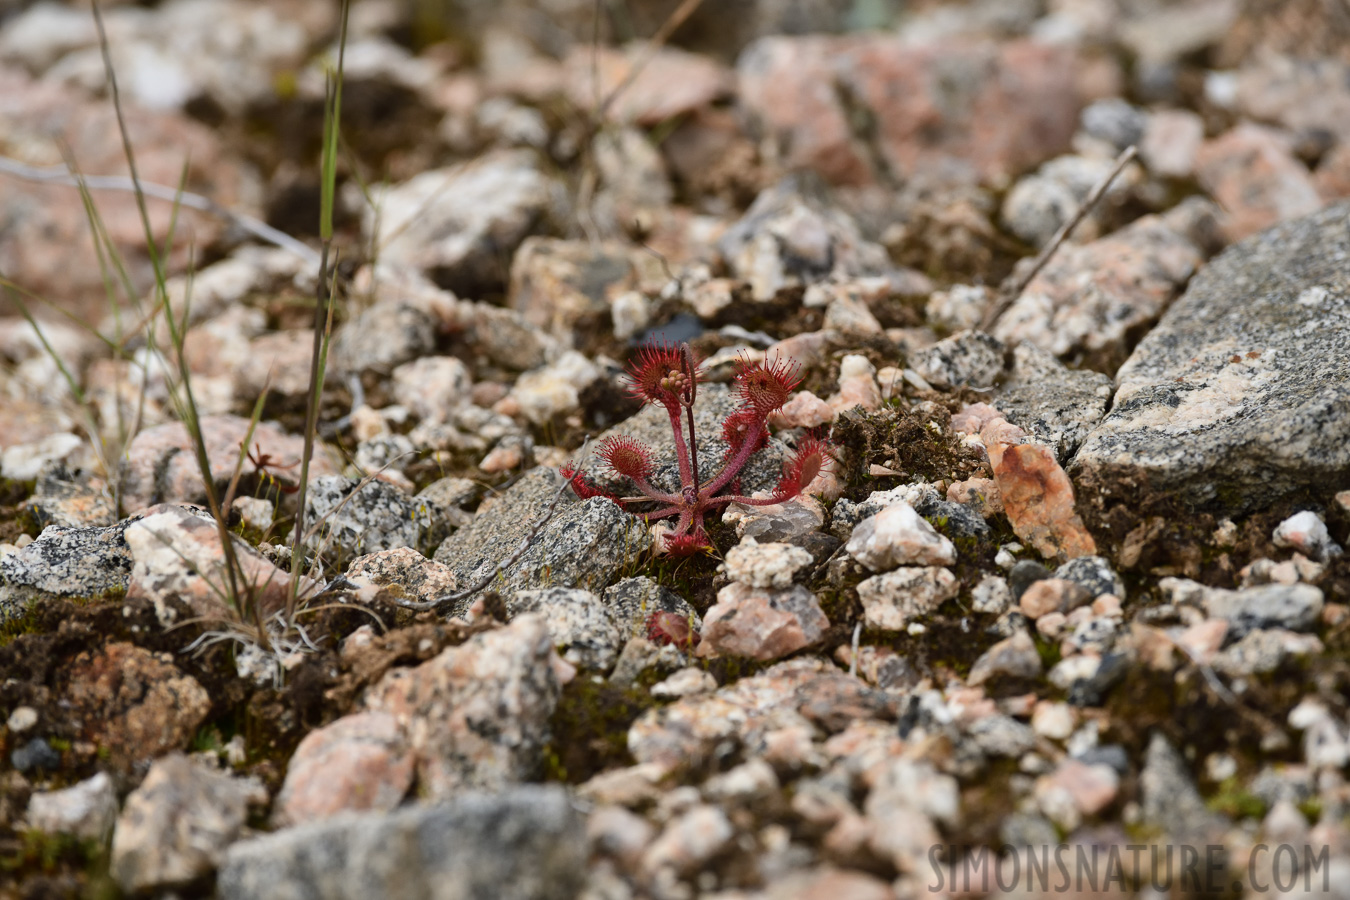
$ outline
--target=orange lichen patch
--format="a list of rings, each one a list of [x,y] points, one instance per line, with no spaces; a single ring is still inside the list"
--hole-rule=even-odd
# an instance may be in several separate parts
[[[1006,514],[1017,536],[1033,545],[1044,557],[1065,560],[1096,553],[1095,542],[1075,510],[1072,484],[1050,448],[1039,444],[1011,445],[996,443],[987,448]]]

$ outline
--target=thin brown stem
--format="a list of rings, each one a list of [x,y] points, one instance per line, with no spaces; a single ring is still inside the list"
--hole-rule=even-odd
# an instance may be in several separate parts
[[[1037,256],[1031,266],[1022,275],[1008,278],[996,301],[986,312],[980,324],[981,330],[989,331],[997,320],[1017,299],[1036,276],[1042,270],[1069,235],[1101,200],[1110,186],[1137,154],[1137,148],[1132,144],[1118,156],[1110,172],[1097,184],[1072,217],[1061,226]]]
[[[597,129],[616,100],[627,91],[673,34],[701,5],[704,0],[685,0],[670,15],[658,30],[648,41],[642,53],[630,68],[620,83],[607,95],[597,111],[595,125]]]

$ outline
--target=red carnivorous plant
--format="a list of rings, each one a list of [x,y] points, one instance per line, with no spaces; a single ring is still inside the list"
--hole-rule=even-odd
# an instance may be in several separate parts
[[[642,442],[624,435],[607,438],[598,445],[595,453],[608,468],[632,481],[642,496],[620,498],[608,493],[569,463],[560,470],[579,497],[606,496],[630,512],[635,504],[656,503],[657,510],[633,513],[648,522],[677,516],[675,527],[664,536],[664,549],[672,555],[690,555],[710,546],[703,523],[708,514],[732,502],[753,506],[777,504],[797,496],[831,462],[833,449],[824,441],[810,436],[800,440],[795,454],[786,461],[777,487],[768,497],[754,498],[740,494],[738,476],[753,454],[768,443],[768,416],[785,404],[801,380],[799,365],[783,358],[763,362],[740,360],[735,375],[735,388],[741,400],[739,407],[723,421],[721,437],[729,446],[715,472],[704,478],[700,471],[693,412],[701,371],[688,343],[645,345],[629,368],[629,391],[639,400],[664,406],[670,418],[682,487],[675,494],[662,491],[648,482],[655,468],[651,449]]]

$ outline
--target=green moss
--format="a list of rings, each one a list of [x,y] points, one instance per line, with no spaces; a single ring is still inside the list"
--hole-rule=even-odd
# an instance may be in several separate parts
[[[74,879],[81,886],[77,896],[87,898],[110,898],[120,896],[109,874],[109,855],[105,844],[101,841],[80,839],[67,835],[54,835],[34,830],[20,832],[15,841],[7,841],[7,852],[0,857],[0,880],[21,883],[27,878],[38,876],[51,877],[65,875]]]
[[[1044,639],[1037,634],[1034,641],[1039,656],[1042,662],[1043,670],[1048,672],[1062,660],[1061,644],[1052,640]]]
[[[617,686],[607,680],[590,676],[574,678],[564,689],[550,723],[552,739],[544,752],[544,776],[548,780],[577,784],[605,770],[634,764],[627,745],[627,730],[643,712],[659,704],[643,686]]]
[[[1268,809],[1265,802],[1242,787],[1237,778],[1229,778],[1220,784],[1217,793],[1207,800],[1207,806],[1212,810],[1233,819],[1247,818],[1262,819]]]
[[[219,755],[224,754],[226,741],[219,728],[213,724],[209,724],[200,728],[193,738],[190,747],[191,752],[197,753],[202,752],[210,752]]]
[[[19,614],[0,621],[0,648],[6,647],[15,640],[23,635],[41,633],[42,618],[39,608],[39,604],[35,602],[29,602]]]

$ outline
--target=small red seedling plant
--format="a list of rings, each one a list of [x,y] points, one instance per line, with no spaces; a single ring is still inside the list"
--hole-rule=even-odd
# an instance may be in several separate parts
[[[715,472],[706,478],[701,477],[695,429],[694,409],[701,372],[689,344],[656,343],[644,346],[629,367],[629,392],[638,399],[664,407],[670,419],[681,482],[680,490],[669,494],[648,482],[655,469],[652,452],[646,444],[629,436],[613,436],[597,444],[596,455],[608,468],[632,481],[641,496],[620,498],[606,491],[570,463],[560,469],[579,497],[605,496],[647,522],[676,517],[676,524],[663,538],[665,552],[675,556],[690,555],[711,547],[705,531],[705,516],[732,502],[757,507],[781,503],[796,497],[829,465],[834,452],[828,443],[811,435],[800,440],[793,456],[786,460],[777,487],[766,497],[750,497],[739,493],[739,475],[751,457],[768,443],[768,416],[783,406],[801,381],[799,364],[789,360],[751,361],[742,357],[735,372],[735,388],[741,403],[723,422],[721,435],[728,447]],[[633,506],[654,502],[658,508],[647,512],[634,511]]]

